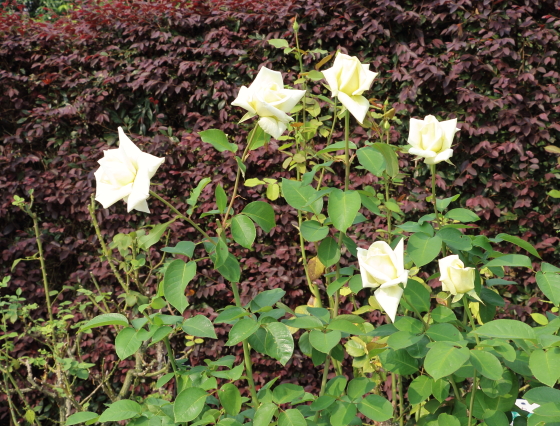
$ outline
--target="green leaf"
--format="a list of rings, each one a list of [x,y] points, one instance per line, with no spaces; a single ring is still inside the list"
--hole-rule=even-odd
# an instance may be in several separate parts
[[[171,373],[166,374],[159,378],[156,383],[155,387],[158,389],[165,385],[166,384],[174,377],[175,373],[171,372]]]
[[[174,418],[175,422],[190,422],[196,418],[203,411],[208,394],[203,389],[196,387],[191,387],[184,390],[177,396],[173,405]]]
[[[386,171],[387,175],[393,178],[397,176],[399,172],[398,157],[394,150],[390,145],[383,143],[374,143],[373,146],[376,149],[382,154],[385,160],[386,166]]]
[[[435,342],[430,349],[426,356],[424,366],[426,370],[432,377],[435,380],[448,376],[458,370],[469,358],[469,350],[466,348],[457,348],[444,342]]]
[[[400,302],[408,305],[409,303],[419,312],[428,312],[430,309],[430,292],[422,284],[412,278],[407,281],[407,285],[404,290],[404,299]]]
[[[118,334],[115,340],[115,348],[118,355],[120,359],[125,359],[129,356],[133,354],[139,349],[142,344],[142,340],[138,337],[138,333],[133,327],[128,327],[121,330]]]
[[[329,217],[333,223],[334,227],[344,233],[352,224],[361,206],[361,198],[358,192],[354,191],[343,191],[335,188],[329,195],[328,210]]]
[[[256,332],[260,325],[252,318],[247,317],[241,319],[235,324],[234,324],[229,333],[229,338],[227,342],[226,341],[226,346],[232,346],[237,344],[246,339],[254,333]]]
[[[387,345],[391,348],[395,350],[402,349],[413,345],[422,339],[423,335],[418,335],[412,334],[407,331],[399,331],[389,336],[387,341]]]
[[[166,247],[161,250],[165,252],[173,254],[179,254],[184,255],[190,258],[192,258],[196,246],[193,242],[187,241],[181,241],[174,247]]]
[[[486,263],[485,267],[507,266],[514,267],[524,267],[532,269],[532,266],[530,258],[524,255],[508,254],[503,256],[496,258]]]
[[[440,253],[442,245],[442,241],[440,237],[436,236],[430,238],[429,236],[423,233],[416,233],[409,238],[407,247],[407,251],[411,259],[412,259],[416,266],[421,267],[433,261]]]
[[[89,321],[83,326],[79,329],[82,333],[92,328],[109,325],[113,325],[128,326],[129,324],[127,319],[124,315],[115,313],[108,314],[103,314],[96,317]]]
[[[206,317],[202,315],[198,315],[184,320],[181,326],[184,332],[192,336],[205,338],[211,338],[215,339],[217,338],[212,322]]]
[[[484,376],[492,380],[498,380],[502,377],[503,369],[501,364],[497,357],[490,353],[485,351],[477,350],[470,350],[470,361],[476,370],[480,372]]]
[[[431,313],[433,320],[438,323],[447,323],[452,322],[457,320],[456,316],[452,310],[442,305],[438,305]]]
[[[389,419],[393,416],[393,411],[391,403],[386,399],[378,395],[367,395],[358,405],[358,411],[369,419],[375,421],[381,422],[385,421]]]
[[[535,332],[529,325],[517,320],[503,319],[497,319],[499,320],[494,320],[483,325],[472,331],[471,333],[493,338],[512,339],[519,339],[536,340],[537,338]]]
[[[313,242],[319,241],[325,238],[329,234],[329,230],[328,226],[323,226],[318,222],[314,220],[307,220],[302,223],[301,229],[300,229],[303,237],[306,241]]]
[[[236,319],[243,317],[248,315],[248,312],[244,309],[240,307],[228,306],[214,319],[214,323],[230,323]]]
[[[218,272],[227,280],[234,283],[238,283],[240,279],[241,273],[241,269],[239,263],[234,255],[229,253],[225,261],[221,266],[217,268]]]
[[[218,237],[216,246],[213,246],[210,255],[214,263],[214,267],[217,269],[222,266],[223,266],[227,259],[229,255],[229,250],[227,245],[224,239]]]
[[[294,340],[289,330],[285,324],[277,322],[272,322],[265,325],[267,331],[265,339],[265,344],[266,353],[271,357],[279,361],[284,366],[291,359],[294,348]]]
[[[308,202],[313,200],[318,192],[310,185],[302,185],[301,182],[290,180],[283,178],[282,181],[282,193],[288,204],[296,209],[313,213],[317,215],[320,214],[323,207],[323,199],[322,197],[313,202],[307,207]]]
[[[457,229],[445,227],[437,232],[437,236],[439,236],[445,244],[453,249],[457,250],[468,251],[472,249],[471,239],[463,234]]]
[[[509,235],[504,233],[501,233],[496,236],[495,240],[503,240],[511,243],[525,250],[540,259],[541,257],[535,248],[528,242],[516,236]]]
[[[203,142],[211,144],[214,148],[220,152],[226,151],[230,151],[234,153],[237,151],[238,147],[237,145],[229,142],[228,141],[227,137],[223,131],[216,129],[211,129],[199,132],[199,133]]]
[[[248,141],[252,141],[249,150],[254,150],[259,148],[263,146],[269,142],[272,136],[266,133],[265,133],[263,129],[259,126],[255,126],[249,134],[247,138]]]
[[[457,417],[445,413],[441,413],[438,417],[437,426],[461,426],[461,423]],[[499,426],[497,425],[492,425],[488,423],[488,421],[487,420],[486,425],[487,426]]]
[[[454,326],[448,323],[443,323],[439,324],[435,324],[431,326],[426,333],[432,340],[437,341],[459,341],[463,339],[462,335],[459,332]]]
[[[529,364],[531,370],[534,376],[541,382],[553,388],[560,377],[560,348],[553,348],[546,351],[539,349],[534,350],[530,355]]]
[[[296,409],[288,409],[282,412],[281,412],[278,418],[278,426],[307,426],[306,420],[300,411]]]
[[[264,403],[256,410],[253,421],[253,426],[270,426],[274,415],[279,407],[273,403]]]
[[[475,213],[470,210],[461,208],[456,208],[458,209],[453,209],[449,211],[449,212],[445,214],[445,218],[456,220],[464,223],[469,222],[474,222],[480,220],[480,217]]]
[[[187,204],[191,206],[187,211],[187,215],[189,215],[189,216],[193,213],[194,209],[195,208],[199,197],[202,191],[205,187],[207,184],[211,182],[211,178],[204,178],[199,181],[199,182],[195,188],[191,193],[188,199],[187,200]]]
[[[332,330],[337,330],[348,334],[361,335],[365,332],[357,326],[351,322],[343,319],[336,318],[331,321],[327,327],[327,329]]]
[[[355,404],[343,401],[338,401],[329,409],[330,415],[330,421],[331,425],[341,426],[345,426],[350,424],[355,417],[357,412],[357,408]]]
[[[365,377],[358,377],[353,379],[348,383],[347,394],[351,400],[355,400],[370,392],[375,388],[376,384],[372,379]]]
[[[242,246],[250,249],[256,237],[256,229],[254,224],[252,220],[245,215],[239,214],[232,218],[231,226],[231,230],[234,240]]]
[[[317,155],[322,155],[322,154],[331,152],[344,150],[346,145],[345,141],[340,141],[329,145],[325,148],[317,152]],[[349,149],[357,149],[357,147],[354,142],[349,141]]]
[[[415,378],[410,384],[408,390],[408,398],[411,404],[414,405],[419,404],[428,398],[432,393],[433,378],[421,375]]]
[[[418,334],[424,332],[424,327],[421,321],[415,318],[405,316],[397,317],[394,325],[398,330],[403,331],[407,331],[413,334]]]
[[[522,397],[532,404],[535,403],[542,405],[549,402],[555,402],[560,401],[560,390],[552,388],[546,387],[538,387],[528,390]]]
[[[319,397],[310,405],[310,409],[313,411],[318,411],[326,409],[336,401],[332,396],[328,395],[323,395]]]
[[[432,393],[435,398],[440,402],[442,403],[446,400],[449,395],[450,384],[447,380],[443,379],[439,379],[439,380],[433,382],[432,389]]]
[[[408,221],[401,225],[397,225],[396,227],[401,229],[407,232],[413,233],[422,232],[432,237],[434,234],[434,230],[433,226],[429,223],[425,222],[421,225],[415,222]]]
[[[265,233],[269,233],[276,225],[275,218],[275,214],[273,209],[268,203],[261,201],[257,201],[250,203],[243,209],[242,213],[249,217],[262,228]]]
[[[341,255],[340,250],[336,241],[331,237],[327,237],[320,243],[318,251],[318,255],[319,259],[326,268],[335,264],[339,261]]]
[[[331,297],[345,284],[349,281],[350,278],[346,276],[342,276],[333,282],[328,285],[327,290],[327,294]]]
[[[341,332],[336,330],[324,333],[320,331],[316,330],[312,330],[309,337],[311,345],[320,352],[327,354],[340,342],[341,336]]]
[[[174,329],[168,326],[161,326],[155,331],[148,346],[150,346],[162,340],[170,334],[173,330]]]
[[[379,355],[380,360],[384,368],[392,372],[403,375],[409,375],[418,371],[418,361],[409,354],[405,349],[397,350],[388,349],[380,354]]]
[[[480,388],[487,396],[491,398],[495,398],[501,395],[505,395],[511,390],[512,386],[512,382],[511,380],[512,376],[509,370],[501,368],[502,373],[499,379],[493,380],[483,376],[480,381]]]
[[[226,211],[228,198],[223,187],[219,184],[217,184],[215,188],[215,197],[217,205],[219,212],[223,214]]]
[[[182,314],[189,304],[185,294],[185,290],[189,282],[193,279],[196,274],[196,263],[191,261],[192,262],[186,263],[180,259],[176,259],[170,263],[165,272],[163,284],[164,296],[169,303]]]
[[[111,404],[101,415],[97,421],[101,423],[112,421],[118,421],[130,419],[137,416],[141,414],[142,410],[141,406],[134,401],[128,400],[120,400]]]
[[[386,167],[385,159],[382,153],[376,149],[370,146],[371,147],[365,147],[358,149],[356,153],[358,158],[359,163],[368,171],[376,176],[381,177]]]
[[[218,397],[222,406],[228,415],[236,416],[240,411],[242,403],[240,391],[239,391],[238,387],[231,383],[225,383],[218,391]]]
[[[305,391],[303,387],[295,384],[285,383],[277,386],[273,391],[273,401],[278,404],[290,403],[296,400],[304,395]]]
[[[277,48],[288,48],[289,46],[288,42],[284,39],[271,39],[267,42],[271,45]]]
[[[536,275],[536,279],[538,287],[551,302],[557,307],[560,303],[560,275],[553,273],[548,273],[538,272]]]
[[[84,411],[82,412],[78,412],[68,417],[66,421],[65,426],[70,426],[81,423],[91,420],[95,419],[100,416],[98,414],[93,412]]]
[[[147,250],[159,241],[169,226],[173,222],[171,221],[166,223],[153,226],[148,235],[144,235],[138,238],[138,244],[139,248],[143,250]]]
[[[286,293],[285,291],[279,288],[264,291],[256,295],[250,304],[252,312],[256,312],[266,307],[273,307],[275,303],[276,303],[282,299]]]
[[[291,318],[287,320],[282,320],[282,323],[290,327],[297,328],[309,329],[318,328],[322,328],[323,324],[321,320],[316,317],[309,315],[305,315],[307,316],[302,316]]]
[[[436,197],[436,204],[438,211],[442,212],[443,210],[447,209],[447,208],[451,202],[456,201],[460,196],[461,195],[457,194],[453,196],[448,198],[442,199],[437,199]]]

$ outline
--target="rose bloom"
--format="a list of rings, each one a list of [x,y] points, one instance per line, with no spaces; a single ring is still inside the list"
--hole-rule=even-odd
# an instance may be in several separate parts
[[[454,295],[468,293],[474,289],[475,271],[473,267],[465,267],[463,262],[460,260],[458,255],[451,255],[438,260],[440,272],[440,280],[442,283],[442,289]]]
[[[449,159],[453,153],[451,146],[454,135],[459,129],[456,128],[457,118],[440,122],[433,115],[428,115],[422,120],[411,118],[408,142],[412,147],[408,153],[423,157],[426,164],[433,165]]]
[[[338,53],[332,67],[324,71],[323,74],[332,92],[332,96],[337,98],[358,121],[362,124],[369,107],[369,101],[362,95],[364,91],[369,90],[377,74],[369,70],[369,64],[362,64],[357,57],[352,57],[346,54]]]
[[[242,86],[237,97],[232,103],[232,105],[242,107],[248,111],[241,121],[244,121],[256,115],[260,117],[258,124],[266,133],[278,139],[287,128],[287,123],[294,121],[287,113],[292,110],[305,94],[304,90],[286,89],[285,90],[281,73],[262,66],[253,82],[249,87]]]
[[[125,134],[120,126],[118,130],[119,138],[119,149],[104,150],[104,157],[98,161],[100,168],[95,172],[96,184],[96,198],[106,209],[121,199],[127,203],[127,211],[137,210],[148,213],[150,212],[146,201],[149,195],[150,181],[159,167],[166,160],[147,153],[142,152]]]
[[[385,311],[394,323],[397,310],[403,291],[399,284],[406,285],[409,271],[404,269],[404,240],[401,239],[394,250],[385,242],[379,241],[372,244],[367,250],[359,248],[357,250],[357,255],[362,279],[363,287],[369,287],[378,289],[374,293],[378,303]]]

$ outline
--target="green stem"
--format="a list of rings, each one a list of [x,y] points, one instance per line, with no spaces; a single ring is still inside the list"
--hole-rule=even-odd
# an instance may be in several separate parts
[[[300,70],[300,74],[304,72],[303,65],[302,56],[299,45],[298,30],[294,30],[295,40],[296,42],[297,54],[299,62]],[[306,105],[306,100],[307,86],[305,82],[303,84],[303,90],[305,90],[305,93],[303,97],[302,119],[303,123],[303,128],[305,128],[306,118],[306,113],[305,109]]]
[[[349,191],[350,177],[350,168],[349,147],[349,138],[350,118],[350,114],[348,109],[345,114],[345,191]]]
[[[94,196],[92,193],[90,205],[89,204],[88,208],[93,225],[97,236],[102,248],[103,254],[106,258],[109,265],[114,275],[117,279],[119,283],[125,291],[125,293],[129,293],[129,288],[112,261],[112,254],[105,243],[104,238],[101,233],[101,231],[95,215],[95,203]]]
[[[473,384],[469,406],[468,426],[472,426],[473,409],[474,405],[476,391],[478,386],[478,382],[476,372],[476,370],[474,370]]]
[[[476,330],[476,326],[472,314],[468,305],[467,295],[465,294],[462,299],[463,299],[463,305],[469,319],[470,324],[473,331]],[[480,340],[477,334],[474,334],[477,345],[480,344]]]
[[[390,245],[391,239],[392,229],[392,211],[387,208],[386,207],[387,229],[387,241]],[[385,201],[388,202],[389,200],[389,177],[385,172]]]
[[[460,393],[456,383],[451,374],[448,378],[454,391],[455,395],[457,400],[462,403],[463,402],[462,397]]]
[[[330,353],[326,358],[324,365],[324,367],[319,397],[323,396],[326,388],[326,385],[328,377],[328,371],[330,367]],[[319,418],[320,411],[317,411],[316,416],[315,414],[314,422],[317,422]]]
[[[307,258],[305,251],[305,243],[301,231],[299,232],[300,246],[301,251],[303,264],[307,282],[311,292],[315,299],[318,307],[322,307],[322,303],[320,294],[319,289],[317,285],[313,283],[310,277],[308,269]],[[299,229],[301,229],[302,223],[302,215],[301,210],[298,210],[298,219]]]
[[[395,373],[391,373],[391,383],[392,397],[391,397],[394,414],[395,419],[396,418],[398,417],[397,406],[397,397],[398,399],[397,392],[397,376]]]
[[[398,381],[399,401],[399,426],[404,426],[404,410],[403,395],[403,391],[402,376],[398,375]]]
[[[48,280],[47,276],[42,244],[40,234],[38,223],[37,215],[29,210],[29,213],[33,221],[34,227],[35,237],[39,253],[40,268],[42,273],[42,279],[45,293],[45,297],[48,311],[49,321],[54,328],[53,316],[52,311],[52,304],[50,298]],[[54,335],[53,337],[53,343],[54,341]]]
[[[439,214],[437,207],[436,188],[436,165],[434,164],[430,165],[431,175],[432,175],[431,184],[431,190],[432,200],[434,208],[434,212],[436,217],[436,221],[441,229],[441,224]]]
[[[409,306],[410,306],[416,315],[422,323],[424,328],[424,331],[427,331],[429,327],[420,313],[414,305],[408,301],[404,293],[403,293],[402,297],[407,304]]]
[[[255,384],[253,378],[252,367],[252,363],[250,355],[250,349],[247,340],[243,340],[244,363],[245,363],[246,374],[249,385],[253,408],[256,410],[259,407],[257,394]],[[232,290],[234,295],[235,302],[237,307],[242,307],[242,305],[237,284],[231,281]]]
[[[227,208],[222,221],[221,227],[225,230],[225,226],[230,212],[233,207],[234,202],[237,196],[241,174],[241,168],[239,164],[238,165],[234,187],[230,202]],[[258,123],[254,127],[250,134],[250,137],[247,144],[241,157],[241,162],[244,162],[252,144]]]
[[[196,224],[193,220],[186,216],[182,214],[171,204],[161,197],[156,193],[150,189],[150,195],[162,202],[164,204],[180,218],[184,220],[194,227],[195,229],[211,242],[213,241],[209,235]]]

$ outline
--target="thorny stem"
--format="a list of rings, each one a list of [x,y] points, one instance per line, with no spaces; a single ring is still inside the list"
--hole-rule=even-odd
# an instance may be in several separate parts
[[[456,383],[451,374],[449,377],[449,380],[451,384],[454,391],[456,397],[459,402],[463,402],[462,397],[460,393]]]
[[[301,51],[300,51],[298,35],[298,30],[294,30],[295,40],[296,42],[297,54],[299,62],[300,70],[300,74],[304,72],[303,69],[303,64]],[[303,99],[302,118],[305,128],[306,118],[306,114],[305,110],[306,102],[307,86],[304,80],[303,86],[303,90],[305,90],[304,97],[303,95]]]
[[[469,405],[469,409],[468,426],[471,426],[472,424],[473,410],[475,398],[476,391],[478,386],[478,382],[477,378],[476,371],[474,371],[473,383],[472,388],[471,397]]]
[[[88,208],[93,225],[97,236],[102,248],[103,254],[106,258],[111,269],[114,275],[117,279],[119,283],[125,291],[125,293],[129,293],[129,287],[123,279],[115,266],[112,261],[112,254],[105,243],[104,238],[101,233],[101,231],[95,215],[95,205],[94,196],[92,193],[91,198],[91,202]]]
[[[166,347],[167,352],[169,360],[169,364],[170,363],[172,368],[175,375],[175,379],[177,382],[178,374],[178,373],[175,360],[175,356],[168,337],[167,336],[163,339]]]
[[[476,326],[474,320],[468,304],[467,296],[463,294],[462,300],[463,298],[463,302],[464,308],[467,313],[471,327],[473,331],[476,330]],[[477,345],[480,344],[480,340],[477,334],[474,334]]]
[[[243,347],[245,367],[246,369],[246,374],[249,385],[253,408],[256,410],[259,406],[258,401],[254,380],[253,381],[252,363],[250,355],[250,349],[247,340],[243,340]],[[242,305],[237,284],[233,282],[231,282],[233,292],[235,301],[237,307],[242,307]]]
[[[433,205],[437,223],[438,223],[439,227],[441,227],[440,219],[439,214],[437,207],[436,188],[436,165],[434,164],[430,165],[431,175],[432,175],[431,184],[431,192]]]

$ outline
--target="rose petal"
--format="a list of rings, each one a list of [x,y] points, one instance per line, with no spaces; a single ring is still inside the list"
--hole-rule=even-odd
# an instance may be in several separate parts
[[[403,293],[403,289],[398,286],[392,286],[385,288],[381,288],[375,291],[374,294],[379,305],[384,309],[386,313],[391,319],[394,322],[399,303]]]
[[[365,116],[369,109],[369,101],[365,97],[361,96],[349,96],[341,91],[338,94],[338,99],[348,110],[357,120],[359,123],[363,123]]]

